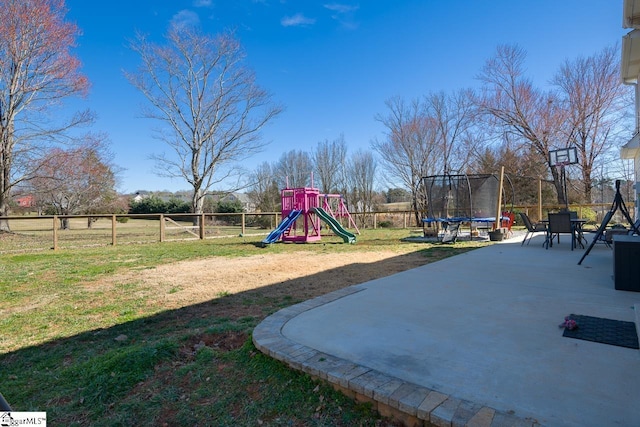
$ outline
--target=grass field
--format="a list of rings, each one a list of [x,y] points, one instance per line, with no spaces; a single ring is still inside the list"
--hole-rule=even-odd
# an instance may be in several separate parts
[[[29,252],[41,250],[50,250],[53,246],[53,233],[54,221],[50,218],[39,218],[28,217],[9,220],[12,233],[0,235],[0,254],[7,253]],[[69,229],[59,230],[59,223],[55,223],[57,230],[57,246],[61,249],[69,249],[96,246],[106,246],[112,244],[112,223],[110,218],[99,218],[88,227],[87,218],[71,218],[69,222]],[[115,233],[116,245],[151,243],[160,241],[161,232],[160,221],[153,219],[136,218],[132,219],[127,218],[127,222],[116,222]],[[188,219],[166,220],[163,229],[163,241],[192,240],[198,239],[198,227],[194,227]],[[216,238],[228,236],[238,236],[243,230],[241,225],[226,224],[220,221],[208,221],[205,225],[205,238]],[[247,226],[243,232],[248,235],[266,235],[271,230]]]
[[[394,422],[380,419],[368,406],[353,402],[328,387],[257,352],[251,342],[251,330],[268,315],[287,306],[350,284],[340,278],[363,281],[467,251],[488,243],[468,242],[447,245],[401,242],[410,230],[364,230],[355,245],[342,244],[339,238],[324,238],[321,242],[305,245],[277,244],[261,249],[258,236],[100,247],[29,253],[5,253],[0,260],[0,391],[16,411],[46,411],[50,425],[79,426],[257,426],[390,426]],[[299,254],[367,257],[385,250],[395,256],[377,263],[377,269],[345,264],[325,281],[325,273],[281,280],[272,285],[235,293],[223,291],[204,301],[188,302],[177,308],[167,308],[164,302],[181,287],[160,288],[153,282],[141,280],[141,274],[198,260],[217,264],[246,257],[265,260],[280,255],[296,260]],[[24,239],[28,233],[17,233],[11,238]]]

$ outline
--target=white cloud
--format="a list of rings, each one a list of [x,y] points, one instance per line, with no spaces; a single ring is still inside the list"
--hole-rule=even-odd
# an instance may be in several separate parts
[[[344,4],[336,3],[329,4],[325,4],[323,7],[333,12],[332,18],[340,23],[342,27],[348,30],[354,30],[358,28],[358,24],[354,19],[355,12],[359,9],[358,5],[353,6]]]
[[[298,13],[294,15],[282,18],[281,23],[284,27],[295,26],[309,26],[314,24],[316,20],[314,19],[305,17],[302,13]]]
[[[194,0],[193,3],[194,7],[211,7],[213,4],[212,0]]]
[[[195,27],[199,26],[200,22],[200,17],[194,12],[186,9],[180,11],[173,16],[170,23],[172,27],[178,28]]]
[[[334,3],[330,3],[332,4],[325,4],[324,6],[325,8],[335,12],[344,14],[357,11],[359,8],[359,6],[353,6],[342,4]]]

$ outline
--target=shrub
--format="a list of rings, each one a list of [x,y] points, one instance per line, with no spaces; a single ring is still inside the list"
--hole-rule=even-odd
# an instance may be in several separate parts
[[[129,213],[133,214],[176,213],[188,213],[190,210],[190,205],[176,198],[171,198],[166,202],[157,196],[153,195],[142,199],[139,201],[131,201]]]

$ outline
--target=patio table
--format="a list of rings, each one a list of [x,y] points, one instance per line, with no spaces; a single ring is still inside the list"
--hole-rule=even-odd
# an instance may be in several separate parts
[[[586,223],[589,219],[581,218],[571,218],[570,221],[575,233],[576,241],[572,242],[573,247],[577,247],[575,243],[579,244],[582,249],[584,249],[583,240],[586,244],[587,241],[583,234],[584,230],[583,228]],[[548,227],[549,219],[543,219],[539,221],[544,224]],[[543,246],[547,243],[547,240],[544,241]]]

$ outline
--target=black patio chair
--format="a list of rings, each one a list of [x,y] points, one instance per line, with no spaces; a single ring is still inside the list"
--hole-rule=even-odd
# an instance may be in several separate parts
[[[540,232],[545,232],[546,234],[547,229],[546,225],[542,223],[533,223],[526,213],[521,212],[520,215],[522,220],[524,224],[527,229],[527,233],[526,233],[523,241],[522,242],[521,246],[524,245],[525,241],[529,244],[531,239],[535,233]],[[529,237],[528,242],[527,237]]]
[[[576,242],[576,237],[575,228],[572,224],[571,220],[571,216],[569,212],[563,212],[559,213],[548,213],[548,224],[545,245],[547,249],[553,246],[553,241],[554,237],[557,237],[558,244],[560,241],[560,234],[571,234],[571,250],[574,249]]]
[[[584,249],[583,243],[588,243],[584,236],[583,223],[577,221],[572,223],[574,228],[576,243],[576,248],[578,243]],[[578,220],[578,211],[569,211],[570,217],[572,221]]]

